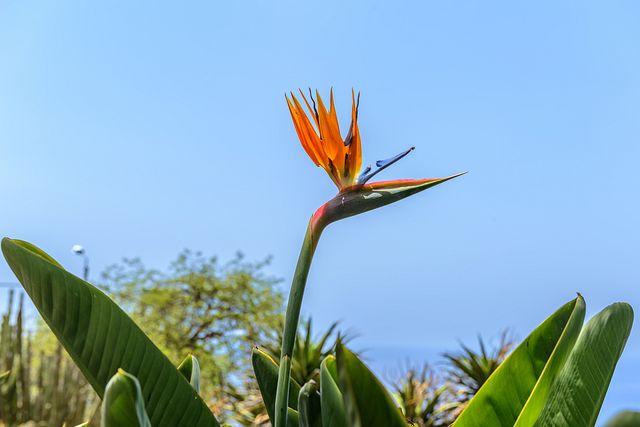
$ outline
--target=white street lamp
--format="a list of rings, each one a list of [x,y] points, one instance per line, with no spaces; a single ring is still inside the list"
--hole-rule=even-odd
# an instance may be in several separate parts
[[[75,254],[83,257],[83,278],[86,282],[88,280],[89,272],[89,259],[83,246],[78,244],[74,244],[71,249],[74,254],[75,252]]]

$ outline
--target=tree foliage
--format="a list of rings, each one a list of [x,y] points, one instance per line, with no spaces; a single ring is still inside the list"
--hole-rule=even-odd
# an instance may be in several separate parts
[[[231,261],[221,264],[216,257],[205,257],[199,252],[184,250],[165,271],[147,268],[140,259],[124,259],[121,263],[110,266],[102,273],[102,284],[169,358],[176,363],[180,361],[189,353],[197,354],[202,366],[203,389],[200,393],[210,402],[216,401],[216,412],[222,412],[224,403],[237,394],[235,389],[241,382],[243,375],[249,371],[249,354],[252,346],[259,342],[271,342],[275,340],[275,332],[281,324],[282,295],[277,286],[279,280],[265,274],[265,267],[270,263],[270,258],[257,262],[246,261],[242,254],[237,254]]]

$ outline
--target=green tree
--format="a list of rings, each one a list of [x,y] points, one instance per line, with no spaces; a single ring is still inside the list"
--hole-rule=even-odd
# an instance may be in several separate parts
[[[250,350],[255,343],[276,342],[278,329],[282,323],[282,309],[283,297],[277,286],[278,280],[266,274],[263,269],[270,263],[270,258],[257,262],[249,262],[240,254],[227,263],[221,264],[216,257],[205,257],[201,253],[184,250],[164,272],[148,268],[138,259],[124,259],[121,263],[110,266],[102,274],[102,284],[171,360],[178,364],[189,352],[197,355],[201,362],[203,387],[201,394],[213,407],[214,412],[221,414],[243,394],[236,389],[242,386],[245,377],[250,370]]]

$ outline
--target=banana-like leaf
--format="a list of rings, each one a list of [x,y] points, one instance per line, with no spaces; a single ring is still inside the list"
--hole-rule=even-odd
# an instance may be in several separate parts
[[[331,355],[325,358],[321,364],[320,371],[320,386],[322,421],[322,427],[348,427],[342,394],[338,386],[338,377],[336,361],[335,357]]]
[[[607,307],[591,319],[585,326],[566,363],[563,367],[549,394],[546,404],[535,425],[537,427],[575,426],[588,427],[594,426],[616,365],[621,355],[632,327],[633,313],[632,307],[625,303],[616,303]]]
[[[279,366],[269,355],[258,347],[254,347],[252,351],[252,363],[254,372],[267,412],[272,423],[274,422],[275,404]],[[298,397],[301,387],[297,382],[292,379],[290,381],[290,392],[288,404],[288,427],[298,427],[299,423],[298,404]]]
[[[298,401],[299,423],[299,427],[322,427],[322,418],[320,397],[318,387],[315,381],[311,380],[302,387],[300,391]]]
[[[604,427],[636,427],[640,426],[640,412],[634,411],[623,411],[616,415],[606,423]]]
[[[117,373],[113,376],[107,385],[104,396],[102,406],[102,418],[101,423],[102,427],[152,427],[145,409],[144,400],[139,382],[135,377],[127,373],[120,368]]]
[[[194,390],[199,393],[200,385],[200,366],[198,361],[196,357],[191,354],[189,354],[181,363],[177,368],[190,383]]]
[[[563,306],[536,328],[513,352],[488,379],[454,423],[454,427],[505,427],[509,426],[530,427],[536,420],[549,393],[550,387],[568,356],[579,335],[585,315],[585,304],[581,295]]]
[[[33,245],[26,242],[4,238],[2,242],[2,251],[11,268],[42,316],[99,396],[103,397],[106,384],[119,367],[139,378],[148,414],[154,427],[171,427],[179,425],[187,425],[197,427],[217,427],[219,424],[205,403],[178,370],[129,317],[107,296],[97,288],[64,270],[55,260]]]
[[[338,343],[336,347],[336,361],[339,381],[350,427],[407,427],[407,422],[397,406],[382,384],[366,366],[350,351],[344,347],[342,343]]]

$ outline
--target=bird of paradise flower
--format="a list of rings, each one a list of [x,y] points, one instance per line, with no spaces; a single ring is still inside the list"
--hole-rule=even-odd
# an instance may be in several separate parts
[[[360,94],[352,91],[351,121],[346,137],[342,139],[332,90],[328,111],[317,90],[315,100],[310,90],[311,104],[301,90],[300,95],[307,109],[307,113],[293,92],[286,99],[295,128],[303,148],[316,165],[323,168],[338,188],[338,194],[318,208],[309,222],[293,278],[287,306],[280,361],[275,410],[275,427],[287,427],[287,407],[292,353],[297,330],[304,291],[313,255],[323,229],[332,222],[362,213],[397,201],[464,174],[462,173],[443,178],[411,179],[402,179],[369,183],[371,178],[409,154],[415,147],[411,147],[389,159],[377,161],[374,166],[368,166],[361,171],[362,163],[362,149],[358,121]]]

